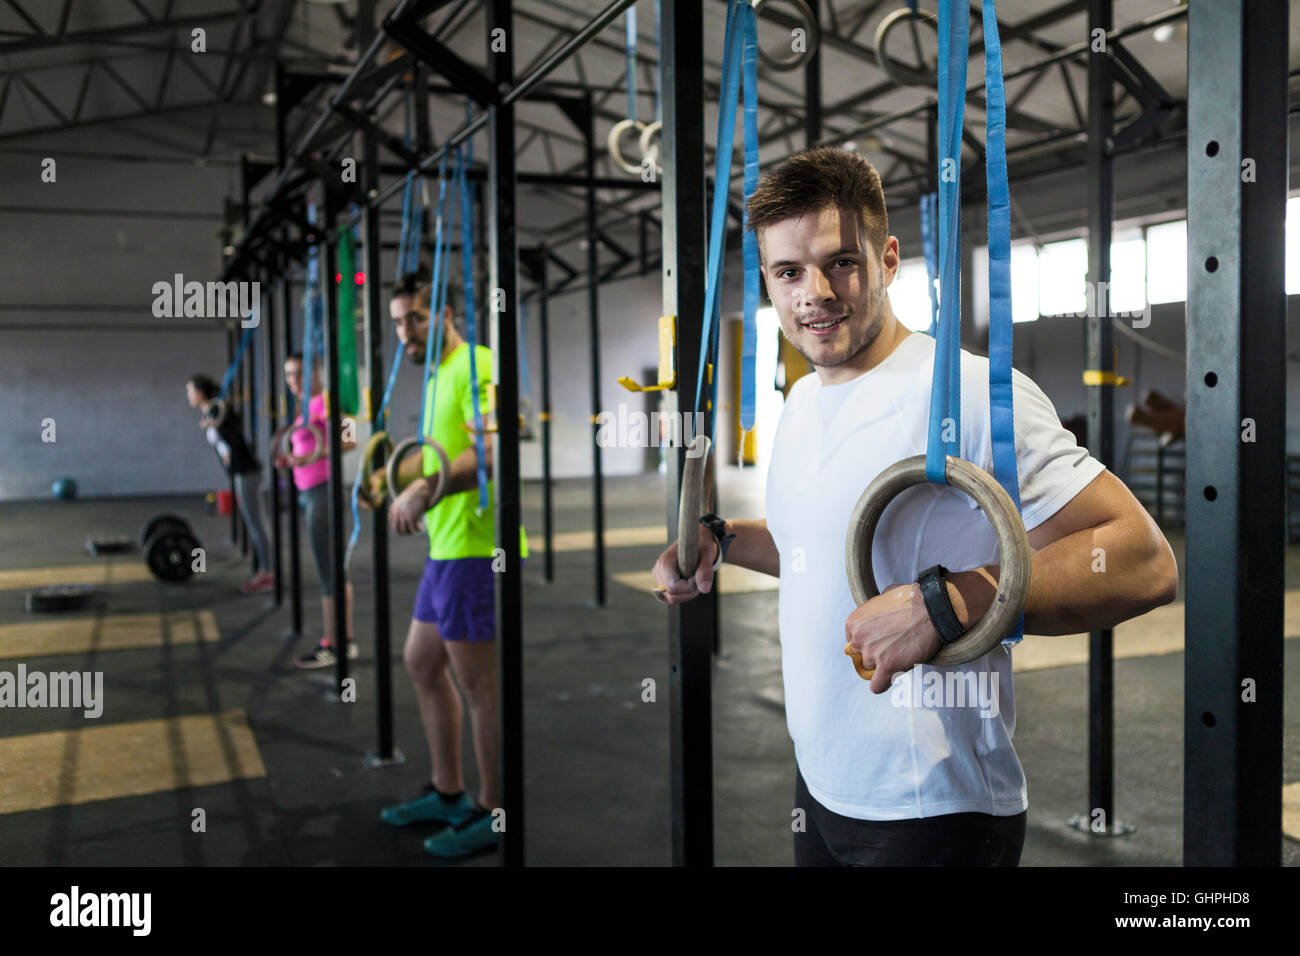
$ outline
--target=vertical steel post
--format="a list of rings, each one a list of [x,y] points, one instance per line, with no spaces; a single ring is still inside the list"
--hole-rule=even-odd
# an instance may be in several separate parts
[[[503,866],[522,866],[525,862],[522,604],[518,385],[516,184],[514,106],[497,104],[489,108],[489,163],[486,200],[489,231],[489,289],[483,300],[490,304],[498,294],[500,309],[490,310],[497,404],[498,431],[493,456],[496,546],[504,558],[504,573],[497,576],[496,611],[500,737],[500,771],[506,828],[500,833],[499,860]],[[498,45],[493,36],[513,39],[512,0],[490,0],[487,8],[488,28],[487,55],[494,87],[501,92],[513,85],[513,41]]]
[[[372,550],[374,605],[377,728],[377,751],[369,765],[376,766],[402,760],[394,755],[387,508],[384,504],[372,512]],[[365,284],[363,290],[364,316],[368,354],[368,405],[372,419],[372,432],[385,429],[385,420],[377,415],[386,381],[384,345],[388,322],[381,297],[382,248],[381,243],[381,210],[367,204],[364,213],[364,258]],[[366,196],[376,195],[380,184],[380,167],[376,137],[368,131],[363,134],[363,191]],[[357,17],[359,49],[367,49],[375,36],[375,0],[360,0]],[[376,455],[376,469],[383,466],[383,455]]]
[[[821,48],[820,44],[814,48],[804,68],[805,102],[805,148],[811,148],[821,139],[823,123],[822,69]],[[815,21],[820,22],[821,17],[820,0],[808,0],[809,7]]]
[[[1184,702],[1184,866],[1279,866],[1281,859],[1286,391],[1285,216],[1288,171],[1287,104],[1289,3],[1285,0],[1220,0],[1190,4],[1188,54],[1188,234],[1185,660]]]
[[[303,634],[303,617],[301,575],[301,559],[299,547],[299,505],[296,484],[291,468],[284,471],[288,499],[289,553],[292,584],[291,605],[291,631],[296,638]],[[285,81],[283,64],[277,59],[275,66],[276,103],[275,110],[275,123],[278,170],[283,171],[287,162],[287,131],[285,97]],[[292,283],[290,272],[290,260],[286,254],[282,259],[281,287],[284,325],[285,357],[294,352]],[[289,236],[289,230],[281,230],[280,247],[286,247]],[[292,414],[295,410],[293,401],[289,401],[288,388],[286,383],[286,410]],[[305,370],[307,385],[304,389],[310,398],[310,370]],[[283,370],[277,367],[273,373],[278,376]]]
[[[598,235],[596,190],[594,184],[596,154],[595,125],[595,110],[592,95],[588,92],[585,97],[585,127],[583,131],[585,163],[585,172],[588,182],[586,190],[586,227],[588,284],[587,288],[590,331],[590,353],[593,472],[593,494],[595,606],[604,606],[606,600],[603,473],[602,450],[598,440],[599,430],[597,419],[602,410],[600,352]]]
[[[700,414],[706,409],[694,407],[698,360],[702,344],[706,258],[704,219],[706,209],[703,96],[703,9],[698,0],[663,0],[660,42],[660,68],[663,127],[663,309],[677,318],[675,410]],[[669,609],[672,841],[673,865],[711,866],[713,862],[713,815],[711,679],[715,593]],[[685,446],[668,453],[667,520],[670,538],[675,537]],[[707,402],[708,389],[703,389],[701,402]]]
[[[228,482],[231,506],[230,540],[232,544],[238,544],[240,523],[238,507],[235,502],[235,484],[233,472],[228,474]],[[228,328],[226,332],[227,350],[227,368],[233,360],[235,352],[235,333]],[[227,394],[226,401],[233,407],[237,406],[239,382],[236,376],[231,381],[231,394]]]
[[[346,517],[342,469],[340,384],[339,375],[339,325],[337,313],[336,255],[335,240],[337,201],[333,183],[322,181],[324,197],[320,225],[323,236],[319,246],[321,295],[324,303],[328,421],[326,426],[329,466],[329,485],[330,573],[333,593],[337,693],[341,694],[348,676],[346,575],[344,566],[345,532]],[[309,398],[312,370],[304,368],[304,395]]]
[[[549,339],[549,299],[547,281],[547,249],[543,245],[537,258],[537,268],[540,352],[541,391],[540,400],[541,410],[539,415],[541,431],[543,477],[543,529],[545,554],[544,575],[548,584],[554,581],[553,530],[553,502],[551,440],[551,393]]]
[[[260,301],[265,329],[266,382],[268,401],[268,419],[267,424],[268,442],[263,448],[270,449],[269,439],[274,436],[279,426],[277,349],[275,331],[274,298],[271,292],[272,273],[269,268],[262,272],[261,279],[263,287]],[[272,549],[271,566],[275,579],[274,606],[281,607],[283,602],[283,582],[281,502],[279,490],[279,477],[274,465],[275,450],[268,450],[266,457],[266,473],[269,483],[272,523],[271,545]]]
[[[1109,284],[1114,195],[1113,144],[1113,80],[1108,50],[1098,51],[1094,46],[1088,61],[1088,282],[1094,294],[1090,299],[1095,305],[1087,319],[1087,369],[1115,372],[1112,325],[1105,290]],[[1115,821],[1113,803],[1113,629],[1092,630],[1089,639],[1089,761],[1087,814],[1075,818],[1078,829],[1100,835],[1117,835],[1129,829]],[[1114,467],[1114,385],[1107,383],[1086,387],[1089,452],[1109,469]],[[1113,25],[1112,0],[1088,0],[1088,28],[1090,37],[1098,30],[1109,32]]]
[[[303,617],[299,523],[299,507],[296,483],[292,469],[286,469],[283,473],[285,478],[288,501],[287,513],[289,536],[288,548],[291,578],[291,631],[294,636],[301,636],[303,632]],[[294,314],[293,293],[288,261],[286,259],[284,271],[281,277],[282,311],[284,322],[285,357],[295,351],[293,318]],[[301,415],[301,409],[288,400],[286,384],[286,406],[290,416]],[[281,235],[282,244],[288,239],[286,232]],[[282,369],[277,368],[275,374],[282,375]]]

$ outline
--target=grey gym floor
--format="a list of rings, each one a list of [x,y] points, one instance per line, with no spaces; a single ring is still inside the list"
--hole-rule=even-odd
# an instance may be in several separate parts
[[[246,711],[268,773],[265,778],[0,816],[0,862],[25,865],[426,865],[420,841],[432,829],[396,830],[378,822],[380,806],[416,792],[428,774],[428,756],[399,654],[423,556],[418,541],[391,538],[396,740],[406,765],[371,770],[363,759],[376,745],[369,533],[364,534],[355,559],[359,703],[331,702],[329,671],[300,672],[291,664],[321,633],[312,563],[303,549],[306,637],[286,641],[290,610],[234,590],[249,570],[229,541],[229,519],[206,515],[196,497],[0,504],[0,569],[91,563],[83,544],[88,534],[134,533],[150,514],[171,509],[186,515],[210,551],[209,572],[180,587],[152,582],[112,585],[102,614],[210,607],[220,623],[221,643],[28,660],[29,668],[104,670],[108,721],[139,720],[240,708]],[[555,583],[543,584],[540,552],[525,567],[526,855],[530,865],[665,865],[669,863],[669,724],[666,618],[660,605],[610,578],[607,606],[593,609],[592,552],[557,552]],[[1137,832],[1120,839],[1090,839],[1066,827],[1065,820],[1086,808],[1087,670],[1083,664],[1018,674],[1016,746],[1027,773],[1030,805],[1023,866],[1175,866],[1181,863],[1183,654],[1177,653],[1115,662],[1115,803],[1119,820],[1137,825]],[[793,752],[784,724],[774,590],[721,597],[722,647],[714,678],[715,845],[719,865],[792,865]],[[607,526],[640,526],[663,521],[663,478],[648,475],[606,480]],[[1300,642],[1287,640],[1284,780],[1300,780]],[[555,484],[556,531],[591,528],[590,482],[577,480]],[[6,710],[0,736],[84,727],[84,720],[66,711]],[[758,489],[753,471],[726,475],[721,495],[727,514],[755,513]],[[658,546],[609,548],[609,574],[649,569]],[[524,487],[525,519],[531,542],[540,543],[540,485]],[[22,590],[0,591],[0,623],[26,620]],[[1287,587],[1300,586],[1300,547],[1287,554]],[[207,834],[189,832],[190,809],[207,810]],[[657,679],[658,703],[641,702],[641,680]],[[1300,844],[1283,840],[1283,863],[1300,864]],[[491,854],[468,860],[469,865],[494,865]],[[1169,534],[1182,563],[1182,535]]]

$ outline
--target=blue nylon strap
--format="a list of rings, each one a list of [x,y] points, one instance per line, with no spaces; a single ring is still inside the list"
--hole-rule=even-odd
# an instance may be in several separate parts
[[[401,224],[396,262],[396,271],[397,279],[400,280],[406,271],[407,255],[411,225],[410,221],[414,184],[413,173],[408,173],[403,189],[402,214]]]
[[[946,484],[946,456],[961,457],[960,428],[960,330],[959,307],[960,232],[959,216],[961,140],[964,115],[969,24],[966,0],[941,0],[939,32],[939,255],[941,286],[926,459],[926,477],[931,483]]]
[[[306,286],[304,291],[303,362],[302,368],[304,397],[301,412],[303,426],[308,425],[310,400],[312,396],[311,385],[314,374],[315,351],[321,307],[319,285],[319,248],[314,245],[309,248],[306,275]],[[315,225],[317,220],[317,206],[313,203],[308,205],[307,216],[309,224]]]
[[[636,8],[634,4],[626,10],[625,16],[626,34],[625,38],[626,70],[627,118],[637,120],[637,25]]]
[[[656,69],[655,76],[654,105],[654,120],[661,122],[662,117],[661,91],[658,71]],[[658,43],[661,35],[661,0],[655,0],[654,8],[655,14],[655,31],[656,43]]]
[[[240,338],[236,352],[225,372],[216,399],[225,400],[237,370],[260,322],[259,320],[244,328]],[[256,316],[260,311],[260,303],[255,301],[251,315]]]
[[[994,0],[984,0],[986,106],[986,153],[988,204],[990,327],[989,350],[989,391],[992,451],[995,477],[1020,510],[1017,464],[1015,455],[1012,374],[1013,332],[1010,262],[1010,206],[1006,151],[1006,105],[1001,52]],[[1018,643],[1023,637],[1024,613],[1004,643]]]
[[[707,362],[710,351],[716,355],[716,319],[720,309],[727,213],[727,202],[729,197],[737,97],[742,61],[741,49],[742,31],[736,28],[736,13],[739,0],[730,0],[727,13],[723,67],[723,81],[720,94],[713,202],[708,237],[708,257],[706,277],[706,298],[694,403],[694,410],[701,410],[700,400],[705,379]],[[711,425],[716,426],[716,416],[709,416]],[[716,388],[711,388],[711,395],[716,395]]]
[[[412,202],[410,216],[411,222],[408,235],[407,246],[405,250],[406,258],[403,271],[412,274],[418,271],[421,245],[424,209],[422,203],[416,198],[416,194],[422,191],[422,182],[417,172],[411,171],[408,175],[408,183],[411,187],[412,193]]]
[[[473,276],[474,233],[473,228],[473,203],[465,167],[472,162],[472,139],[466,146],[463,160],[458,149],[458,188],[460,201],[463,273],[463,280],[470,365],[470,377],[475,429],[476,468],[480,511],[488,507],[485,440],[483,432],[484,425],[479,396],[479,380],[477,372],[477,326]]]
[[[435,336],[426,335],[426,350],[421,389],[421,413],[419,435],[422,440],[430,435],[433,399],[429,398],[429,384],[432,369],[434,385],[434,396],[436,399],[436,369],[433,356],[441,354],[447,281],[446,251],[448,240],[445,220],[450,218],[450,211],[446,201],[448,181],[446,177],[447,157],[445,153],[439,164],[439,192],[435,218],[435,246],[432,282],[430,321],[435,327]],[[453,181],[453,189],[458,185]]]
[[[743,29],[743,93],[744,97],[743,126],[745,159],[744,174],[745,227],[743,231],[744,299],[741,374],[740,419],[742,431],[754,428],[756,397],[756,363],[757,341],[756,314],[759,304],[759,260],[756,236],[748,227],[748,201],[757,186],[759,170],[757,110],[757,17],[752,7],[745,3],[740,10]]]
[[[935,221],[938,199],[938,193],[926,193],[921,198],[921,221],[922,241],[927,277],[927,287],[931,310],[931,323],[927,333],[933,338],[937,333],[938,313],[938,291],[936,287],[937,273],[937,251],[935,243]]]

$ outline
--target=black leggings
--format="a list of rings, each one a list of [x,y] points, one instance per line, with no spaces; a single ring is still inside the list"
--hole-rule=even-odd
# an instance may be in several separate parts
[[[795,807],[806,811],[804,832],[794,832],[795,866],[1018,866],[1025,835],[1026,811],[1011,817],[969,812],[891,821],[870,821],[844,817],[822,806],[809,794],[801,774],[797,773]]]

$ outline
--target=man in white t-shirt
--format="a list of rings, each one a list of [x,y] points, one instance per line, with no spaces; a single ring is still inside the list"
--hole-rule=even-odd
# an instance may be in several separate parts
[[[925,484],[905,490],[885,509],[873,543],[872,562],[881,595],[856,606],[844,564],[850,514],[866,486],[890,464],[926,451],[935,341],[898,323],[885,292],[899,268],[899,244],[889,231],[879,174],[862,156],[832,147],[799,153],[765,178],[748,203],[749,222],[758,235],[764,280],[786,337],[817,371],[794,384],[781,415],[767,480],[765,519],[712,520],[700,530],[700,567],[690,580],[677,575],[675,544],[661,555],[653,571],[673,604],[710,590],[718,546],[726,561],[779,577],[779,622],[788,727],[796,753],[796,808],[805,811],[805,827],[794,835],[797,865],[1017,865],[1024,838],[1027,794],[1024,774],[1011,742],[1015,723],[1010,647],[1003,645],[965,666],[929,666],[942,643],[917,581],[921,573],[942,564],[947,598],[961,628],[968,628],[984,614],[996,592],[1000,548],[990,523],[967,496],[945,485]],[[1179,579],[1172,551],[1155,523],[1122,482],[1079,447],[1044,393],[1026,376],[1013,371],[1014,427],[1022,516],[1034,552],[1025,633],[1059,635],[1112,626],[1175,599]],[[961,352],[961,456],[992,473],[987,358]],[[860,679],[845,649],[846,639],[874,674],[869,684]]]

